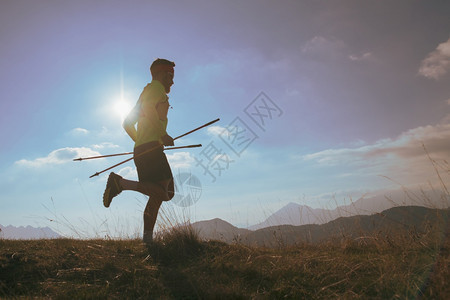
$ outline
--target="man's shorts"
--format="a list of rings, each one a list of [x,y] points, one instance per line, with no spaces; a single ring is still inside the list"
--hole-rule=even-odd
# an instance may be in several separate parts
[[[170,180],[168,190],[170,200],[173,196],[174,192],[174,187],[173,176],[166,156],[163,151],[163,147],[160,143],[156,142],[150,142],[145,144],[135,147],[134,152],[134,160],[137,170],[139,181],[143,183],[148,182],[157,183],[166,180]],[[148,151],[148,153],[140,155],[142,153]]]

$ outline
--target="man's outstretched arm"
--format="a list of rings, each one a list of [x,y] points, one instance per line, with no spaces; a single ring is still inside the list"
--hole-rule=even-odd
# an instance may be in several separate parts
[[[123,122],[122,125],[125,130],[130,137],[135,143],[137,139],[137,132],[135,126],[138,120],[138,104],[136,104],[136,106],[132,109]]]

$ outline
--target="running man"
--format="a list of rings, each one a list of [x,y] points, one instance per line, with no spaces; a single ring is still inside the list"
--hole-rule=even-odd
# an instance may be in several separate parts
[[[165,59],[157,58],[150,67],[152,82],[145,87],[132,111],[128,115],[123,123],[124,129],[135,143],[134,150],[134,160],[137,170],[139,182],[125,179],[111,171],[109,176],[103,198],[104,207],[109,207],[112,199],[124,190],[134,190],[149,196],[148,202],[144,211],[144,225],[143,242],[150,246],[152,240],[153,232],[159,209],[163,201],[168,201],[174,197],[174,185],[172,173],[162,146],[174,146],[174,139],[166,133],[168,120],[167,116],[170,105],[167,96],[173,83],[175,63]],[[137,122],[137,130],[135,126]]]

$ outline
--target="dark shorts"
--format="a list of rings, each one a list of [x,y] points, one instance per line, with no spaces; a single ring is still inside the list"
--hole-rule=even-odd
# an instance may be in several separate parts
[[[157,183],[161,181],[169,180],[168,187],[162,186],[167,192],[168,197],[167,201],[173,198],[175,191],[174,186],[174,182],[171,170],[165,154],[163,151],[163,146],[156,142],[151,142],[139,146],[134,149],[134,160],[137,170],[139,181],[143,183],[148,182]],[[148,153],[140,155],[142,153],[148,151]]]
[[[137,170],[139,182],[152,182],[156,183],[163,180],[171,179],[173,178],[171,170],[165,154],[163,151],[163,146],[156,142],[151,142],[139,146],[134,149],[134,160]],[[139,155],[145,151],[149,151],[147,154]],[[150,149],[154,149],[150,151]]]

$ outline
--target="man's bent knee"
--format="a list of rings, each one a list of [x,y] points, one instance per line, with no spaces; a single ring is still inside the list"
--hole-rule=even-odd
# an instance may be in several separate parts
[[[157,198],[161,200],[162,201],[167,201],[171,200],[174,196],[174,184],[173,179],[167,179],[169,180],[165,180],[154,183],[154,182],[139,183],[140,189],[141,192],[151,197],[152,198]]]
[[[157,199],[160,201],[168,201],[169,199],[168,193],[167,190],[167,183],[164,181],[163,181],[156,183],[152,183],[149,187],[151,191],[150,193],[150,197],[154,199],[156,198]]]

